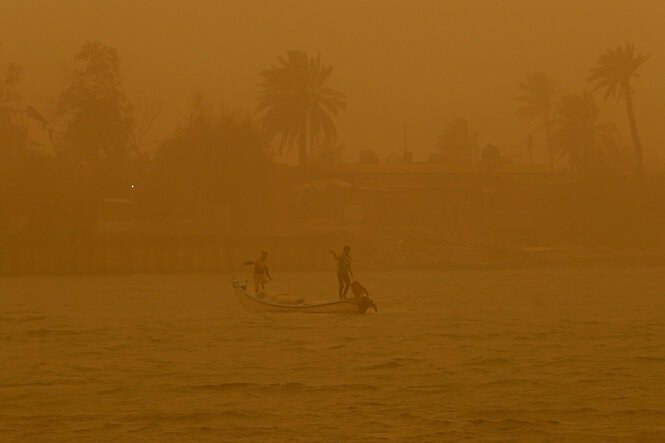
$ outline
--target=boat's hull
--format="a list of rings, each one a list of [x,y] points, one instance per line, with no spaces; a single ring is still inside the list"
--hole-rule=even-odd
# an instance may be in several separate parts
[[[246,309],[256,312],[294,312],[317,313],[360,313],[359,308],[357,303],[353,300],[342,300],[333,302],[318,304],[307,304],[291,305],[271,303],[266,301],[260,300],[250,294],[238,283],[234,281],[233,286],[234,292],[239,301]]]

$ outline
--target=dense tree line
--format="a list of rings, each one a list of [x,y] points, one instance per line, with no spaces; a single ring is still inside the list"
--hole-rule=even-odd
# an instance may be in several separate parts
[[[0,168],[4,190],[0,217],[5,221],[25,215],[33,229],[45,231],[93,230],[99,202],[109,198],[142,199],[155,217],[178,217],[194,211],[214,226],[241,213],[247,222],[260,217],[273,154],[296,148],[300,166],[307,169],[308,164],[338,162],[344,145],[338,142],[335,119],[346,106],[346,97],[330,85],[333,68],[322,62],[320,56],[291,50],[259,74],[258,106],[251,110],[230,110],[202,96],[194,96],[188,113],[152,153],[142,149],[144,137],[162,110],[158,103],[138,105],[124,91],[119,53],[112,47],[96,42],[87,42],[77,51],[62,91],[55,98],[49,119],[32,106],[22,103],[20,93],[22,70],[18,64],[8,63],[0,74]],[[587,76],[594,90],[560,95],[555,83],[544,73],[532,73],[519,86],[517,116],[544,133],[546,154],[552,165],[558,160],[575,172],[632,170],[639,177],[643,172],[642,147],[634,110],[632,80],[648,58],[627,44],[603,53]],[[443,129],[436,143],[440,162],[471,163],[483,158],[499,160],[501,151],[493,146],[480,150],[477,132],[466,118],[456,118]],[[627,161],[625,146],[614,123],[602,121],[593,91],[602,89],[605,97],[625,103],[633,148],[633,162]],[[42,143],[30,139],[28,133],[40,132]]]
[[[247,223],[260,218],[273,154],[297,147],[301,166],[305,167],[310,153],[314,162],[339,162],[342,145],[337,142],[334,116],[345,107],[344,95],[327,86],[333,68],[321,62],[320,58],[301,51],[290,51],[273,66],[259,73],[261,83],[256,110],[225,110],[223,106],[200,95],[193,96],[189,111],[168,136],[162,139],[156,149],[149,152],[141,149],[146,133],[161,111],[160,104],[137,104],[124,92],[120,57],[115,48],[96,42],[85,42],[75,55],[63,89],[54,99],[49,119],[32,107],[21,103],[20,88],[22,69],[18,64],[8,64],[0,78],[0,170],[5,191],[0,217],[10,225],[10,220],[30,220],[26,229],[43,232],[87,231],[94,230],[101,202],[105,199],[128,199],[141,202],[143,214],[161,219],[190,217],[205,218],[213,228],[233,217]],[[35,150],[34,135],[37,131],[47,145]]]
[[[535,71],[518,84],[519,94],[516,98],[518,106],[515,112],[516,116],[543,133],[545,151],[552,169],[557,160],[564,162],[569,170],[577,172],[619,171],[632,172],[640,178],[643,174],[643,151],[633,104],[635,92],[631,83],[637,72],[650,57],[635,50],[634,44],[628,43],[602,53],[586,79],[591,83],[592,91],[560,95],[555,82],[544,73]],[[458,118],[450,123],[443,129],[435,146],[441,154],[444,161],[467,162],[478,160],[477,133],[471,131],[469,122],[464,118]],[[600,121],[600,114],[593,91],[602,90],[605,99],[613,98],[625,104],[632,143],[634,161],[628,161],[625,153],[627,149],[614,123]],[[533,140],[530,136],[527,146],[532,148]]]

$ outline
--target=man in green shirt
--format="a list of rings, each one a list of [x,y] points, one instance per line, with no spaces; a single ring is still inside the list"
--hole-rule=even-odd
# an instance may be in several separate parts
[[[344,246],[342,253],[338,255],[331,249],[330,252],[337,262],[337,274],[339,286],[339,298],[340,300],[345,298],[350,288],[351,284],[350,278],[353,277],[353,273],[351,269],[351,265],[350,246]]]

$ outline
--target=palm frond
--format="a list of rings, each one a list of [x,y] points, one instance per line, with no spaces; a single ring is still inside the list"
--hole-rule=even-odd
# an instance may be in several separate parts
[[[280,136],[280,148],[291,147],[301,142],[305,136],[305,131],[309,131],[309,136],[313,141],[322,135],[327,139],[335,139],[336,131],[332,117],[337,115],[340,110],[344,110],[346,105],[344,94],[325,86],[333,70],[331,66],[321,64],[319,55],[311,56],[302,51],[289,50],[285,56],[279,56],[276,64],[260,72],[259,94],[256,113],[261,121],[262,126],[271,137]]]
[[[554,152],[561,158],[567,158],[572,170],[581,171],[606,162],[609,150],[618,145],[619,135],[617,127],[612,123],[598,123],[599,110],[592,93],[585,91],[581,94],[570,94],[562,97],[554,121],[553,144]]]
[[[616,97],[617,101],[621,100],[627,94],[632,94],[632,88],[630,84],[631,79],[637,75],[637,70],[651,57],[635,51],[635,45],[628,42],[623,46],[618,46],[614,49],[610,49],[599,56],[597,63],[590,71],[587,77],[587,81],[595,83],[593,90],[604,89],[605,91],[604,96],[606,99]]]
[[[519,87],[521,94],[515,98],[519,105],[515,111],[515,115],[527,122],[538,120],[541,122],[541,126],[546,127],[551,115],[553,103],[558,91],[553,81],[545,74],[540,72],[536,72],[528,76],[526,81],[520,83]]]

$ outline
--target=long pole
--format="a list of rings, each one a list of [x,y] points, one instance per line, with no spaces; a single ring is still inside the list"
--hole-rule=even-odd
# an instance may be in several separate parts
[[[407,140],[407,124],[406,119],[403,124],[403,135],[404,141],[403,139],[404,145],[404,153],[403,158],[406,159],[408,150],[407,147],[408,147]]]

